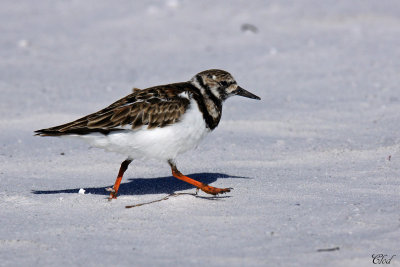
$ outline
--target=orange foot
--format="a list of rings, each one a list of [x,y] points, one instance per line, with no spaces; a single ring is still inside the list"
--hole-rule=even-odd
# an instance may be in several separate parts
[[[106,190],[110,192],[110,197],[109,195],[108,200],[117,199],[117,192],[118,194],[117,190],[116,192],[114,188],[107,188]]]
[[[204,184],[203,185],[203,186],[198,188],[200,189],[206,193],[214,195],[221,194],[229,192],[233,188],[218,188],[214,187]]]
[[[224,189],[213,187],[193,179],[182,174],[177,168],[175,164],[171,159],[167,162],[170,164],[173,176],[183,181],[193,185],[197,188],[200,189],[206,193],[214,195],[225,193],[230,191],[233,188],[222,188]]]
[[[117,196],[120,184],[121,183],[124,172],[127,170],[128,166],[132,161],[133,160],[129,158],[122,162],[121,165],[117,178],[113,187],[114,188],[108,188],[105,190],[110,191],[110,195],[108,199],[108,200],[117,199]]]

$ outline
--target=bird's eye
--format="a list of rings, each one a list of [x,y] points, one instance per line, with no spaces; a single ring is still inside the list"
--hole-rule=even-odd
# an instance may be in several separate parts
[[[226,81],[221,81],[220,84],[221,85],[224,87],[228,87],[226,86],[228,85]]]

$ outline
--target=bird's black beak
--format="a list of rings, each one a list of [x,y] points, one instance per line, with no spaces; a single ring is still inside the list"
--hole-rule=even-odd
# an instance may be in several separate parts
[[[254,99],[261,100],[261,98],[240,87],[241,86],[238,86],[236,91],[235,92],[236,95],[238,95],[249,98]]]

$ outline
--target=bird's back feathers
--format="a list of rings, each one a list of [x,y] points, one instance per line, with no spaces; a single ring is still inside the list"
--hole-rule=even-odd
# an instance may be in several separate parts
[[[111,132],[124,130],[128,127],[135,129],[144,126],[148,128],[163,127],[170,125],[178,121],[187,108],[190,102],[188,98],[180,95],[185,92],[189,94],[193,86],[189,83],[177,83],[173,84],[163,85],[141,90],[135,90],[129,95],[117,101],[105,108],[97,112],[93,113],[71,122],[50,128],[35,131],[36,135],[45,136],[58,136],[72,134],[84,135],[95,132],[106,134]]]

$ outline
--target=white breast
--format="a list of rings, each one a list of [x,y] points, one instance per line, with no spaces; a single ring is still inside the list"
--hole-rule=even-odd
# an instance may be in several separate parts
[[[152,158],[164,160],[173,159],[179,154],[183,153],[197,146],[206,134],[211,132],[206,126],[205,122],[196,102],[192,99],[188,108],[181,118],[180,121],[172,125],[161,128],[157,128],[149,129],[145,126],[140,129],[117,132],[113,132],[108,135],[93,134],[78,136],[86,141],[92,146],[102,148],[106,150],[123,154],[134,159],[143,158]]]

